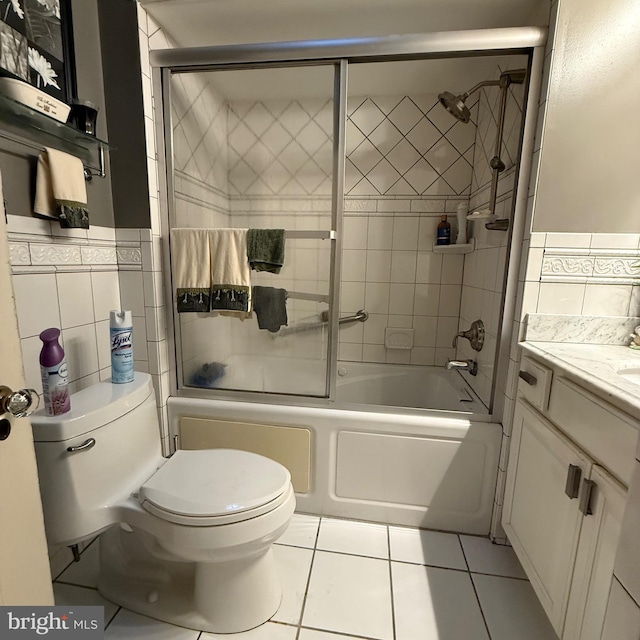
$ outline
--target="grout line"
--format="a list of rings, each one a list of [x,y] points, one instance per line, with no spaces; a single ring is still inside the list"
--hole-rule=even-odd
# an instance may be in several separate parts
[[[111,617],[107,623],[106,621],[104,627],[106,631],[106,629],[113,621],[118,614],[122,609],[122,607],[121,606],[117,606],[117,608],[115,612]]]
[[[97,587],[93,587],[85,585],[69,583],[69,582],[60,581],[56,581],[55,585],[56,584],[60,585],[71,586],[82,589],[85,589],[97,592]]]
[[[391,555],[390,532],[388,524],[386,527],[387,538],[388,556],[389,584],[390,584],[390,599],[391,617],[393,640],[396,640],[396,628],[395,607],[393,583],[392,564]]]
[[[455,534],[458,541],[460,549],[462,553],[465,564],[467,568],[467,572],[471,573],[470,572],[470,566],[465,553],[461,538],[459,534]]]
[[[320,517],[318,521],[318,525],[315,538],[314,543],[307,581],[298,623],[297,627],[296,640],[299,640],[302,627],[302,622],[304,614],[313,568],[314,560],[315,560],[316,546],[318,541],[322,517]]]
[[[380,638],[375,638],[371,636],[361,635],[355,635],[348,632],[328,630],[317,627],[312,627],[304,626],[303,629],[318,631],[324,634],[330,635],[334,635],[342,637],[354,638],[356,640],[380,640]]]
[[[468,574],[474,593],[487,633],[489,640],[491,640],[491,633],[484,613],[472,575],[469,570]],[[464,548],[461,542],[462,552],[466,563],[468,567],[469,565]],[[460,539],[458,535],[459,541]]]

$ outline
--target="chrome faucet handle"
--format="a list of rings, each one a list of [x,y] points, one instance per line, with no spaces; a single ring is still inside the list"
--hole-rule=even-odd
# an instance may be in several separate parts
[[[463,337],[470,341],[470,346],[476,351],[481,351],[484,345],[485,333],[485,329],[482,320],[479,319],[472,322],[471,327],[466,331],[459,332],[454,338],[452,344],[453,349],[457,347],[458,338]]]

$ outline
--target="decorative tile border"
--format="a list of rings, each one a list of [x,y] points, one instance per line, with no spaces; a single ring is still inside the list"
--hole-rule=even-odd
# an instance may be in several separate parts
[[[117,264],[116,246],[111,247],[80,247],[82,264]]]
[[[61,244],[50,244],[30,243],[29,248],[32,265],[59,265],[82,264],[80,247]]]
[[[31,264],[31,258],[29,250],[29,243],[9,243],[10,259],[10,265],[18,265],[22,266]]]
[[[14,273],[61,271],[114,270],[121,266],[128,270],[142,270],[141,234],[139,230],[118,230],[123,239],[116,239],[116,230],[110,228],[94,227],[83,235],[55,235],[48,222],[45,226],[40,219],[9,216],[11,229],[8,233],[10,262]]]
[[[124,248],[118,247],[116,251],[117,253],[117,263],[120,265],[141,265],[142,263],[141,248],[132,248],[128,247]]]
[[[541,271],[541,282],[548,282],[589,283],[594,284],[640,284],[640,255],[637,251],[609,250],[584,250],[550,249],[546,248],[544,253]]]

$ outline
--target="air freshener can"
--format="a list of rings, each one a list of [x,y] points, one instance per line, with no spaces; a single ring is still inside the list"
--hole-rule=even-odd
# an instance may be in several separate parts
[[[71,408],[68,384],[68,368],[64,351],[58,341],[61,331],[57,328],[49,328],[40,333],[40,338],[44,344],[39,357],[43,390],[43,396],[46,413],[50,416],[58,415],[68,412]]]
[[[134,362],[132,337],[133,333],[132,318],[132,312],[112,310],[110,313],[110,331],[111,351],[112,383],[120,384],[134,381]]]

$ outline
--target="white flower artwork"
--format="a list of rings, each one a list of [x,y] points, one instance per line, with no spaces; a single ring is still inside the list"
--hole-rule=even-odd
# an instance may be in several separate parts
[[[10,0],[10,5],[8,5],[5,14],[4,19],[6,19],[10,6],[17,15],[20,19],[24,19],[25,15],[23,10],[20,5],[20,0]]]
[[[60,87],[56,81],[57,74],[52,67],[49,61],[35,49],[29,47],[28,54],[28,61],[29,65],[38,75],[38,82],[37,86],[40,87],[41,80],[44,86],[50,85],[60,90]]]
[[[59,0],[37,0],[38,4],[39,4],[46,10],[52,13],[55,17],[59,19],[61,18],[60,9],[60,5]]]

